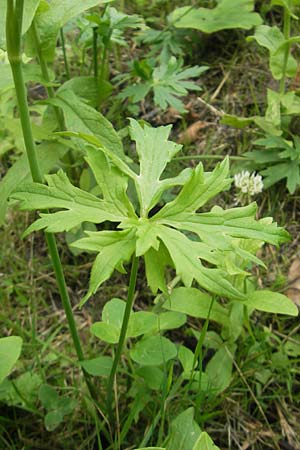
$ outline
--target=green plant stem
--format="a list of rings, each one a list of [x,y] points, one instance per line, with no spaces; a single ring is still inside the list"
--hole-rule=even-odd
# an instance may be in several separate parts
[[[284,94],[285,92],[286,76],[288,60],[290,53],[290,46],[291,45],[287,44],[285,49],[283,62],[282,73],[283,71],[282,76],[280,82],[280,94]],[[284,8],[284,20],[283,31],[285,39],[286,40],[290,39],[291,25],[291,17],[289,12],[287,8]],[[288,5],[290,8],[290,1],[288,0]]]
[[[93,66],[94,76],[96,80],[98,77],[98,45],[97,41],[98,37],[98,27],[93,27]]]
[[[6,25],[7,33],[7,50],[13,76],[19,110],[22,129],[29,164],[32,178],[34,182],[43,183],[43,177],[39,166],[35,144],[33,137],[29,112],[27,98],[27,94],[24,80],[20,49],[21,49],[21,31],[23,4],[22,0],[16,1],[16,7],[8,0]],[[84,359],[83,353],[80,341],[64,276],[61,262],[60,260],[54,235],[49,233],[45,233],[47,244],[54,269],[61,298],[67,319],[74,347],[79,361]],[[92,399],[95,395],[94,390],[87,373],[83,370],[84,377]]]
[[[208,155],[202,154],[204,155],[188,155],[179,157],[175,157],[171,160],[174,161],[185,160],[202,159],[223,160],[225,156],[223,155]],[[250,158],[249,158],[241,156],[229,156],[228,155],[229,159],[239,161],[249,161],[252,159]]]
[[[109,376],[107,388],[107,409],[109,418],[111,425],[113,422],[112,405],[113,397],[113,391],[114,383],[118,365],[121,357],[123,347],[126,336],[129,320],[133,304],[136,284],[138,265],[138,257],[134,256],[133,258],[131,270],[127,299],[120,335],[111,371]]]
[[[67,57],[65,43],[64,33],[63,28],[60,28],[60,38],[62,47],[64,62],[65,70],[67,79],[69,80],[70,78],[70,71]]]

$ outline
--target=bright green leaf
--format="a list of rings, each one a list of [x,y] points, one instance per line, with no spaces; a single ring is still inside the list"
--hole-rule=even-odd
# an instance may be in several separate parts
[[[87,373],[93,376],[109,376],[109,375],[111,371],[113,361],[111,357],[105,356],[100,356],[95,358],[88,360],[81,361],[80,364],[84,369]]]
[[[254,308],[262,311],[279,314],[284,314],[294,316],[298,316],[298,309],[296,305],[287,297],[285,295],[267,290],[258,290],[251,293],[244,304],[245,304],[251,308]]]
[[[169,360],[175,358],[177,354],[177,350],[175,345],[171,341],[166,338],[162,336],[154,336],[145,338],[136,343],[134,347],[130,351],[130,357],[137,363],[143,366],[154,366],[163,364]]]
[[[194,408],[191,407],[186,410],[180,414],[173,420],[171,424],[168,445],[168,450],[191,450],[196,442],[201,432],[200,428],[194,419]]]
[[[9,375],[20,356],[22,347],[22,338],[18,336],[11,336],[5,337],[0,338],[0,362],[1,360],[0,369],[0,385],[4,379]]]
[[[194,28],[207,33],[213,33],[220,30],[227,29],[238,28],[249,29],[260,24],[262,20],[258,14],[254,12],[254,0],[220,0],[215,8],[211,9],[203,8],[191,8],[190,6],[178,8],[173,12],[170,19],[174,26],[180,28]]]
[[[211,306],[212,298],[207,294],[195,288],[190,288],[180,287],[173,290],[170,296],[164,304],[164,308],[183,313],[195,317],[206,319],[210,310],[210,319],[224,325],[228,323],[228,311],[218,303],[214,302],[212,308]]]

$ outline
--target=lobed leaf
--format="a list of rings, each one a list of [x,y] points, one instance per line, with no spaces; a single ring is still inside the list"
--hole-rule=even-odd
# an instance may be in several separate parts
[[[57,212],[50,214],[40,214],[40,218],[27,229],[25,235],[33,231],[45,228],[49,232],[56,232],[67,231],[84,222],[100,223],[106,221],[120,222],[124,218],[114,203],[103,200],[72,185],[64,172],[60,171],[57,174],[45,176],[48,186],[37,183],[24,184],[18,188],[18,191],[13,193],[11,197],[16,200],[20,201],[20,209],[31,210],[53,208],[62,208],[66,210]]]

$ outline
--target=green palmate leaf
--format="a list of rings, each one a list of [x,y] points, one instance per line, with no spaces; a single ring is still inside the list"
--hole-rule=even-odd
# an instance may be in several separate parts
[[[0,385],[5,378],[9,375],[20,356],[22,347],[22,338],[18,336],[10,336],[1,338],[0,339],[0,362],[1,360],[0,369]]]
[[[256,28],[254,36],[249,37],[248,40],[255,39],[258,43],[260,45],[268,49],[270,54],[270,69],[274,78],[277,79],[281,79],[283,75],[283,71],[285,66],[284,62],[285,54],[285,49],[287,45],[290,45],[290,41],[286,41],[284,36],[282,32],[275,26],[271,27],[266,25],[261,25]],[[292,77],[296,76],[297,68],[297,62],[290,53],[287,62],[286,71],[286,75]]]
[[[272,165],[266,169],[261,171],[261,173],[264,177],[264,186],[267,188],[273,185],[279,181],[283,179],[287,178],[287,187],[290,193],[292,194],[296,191],[296,187],[300,185],[300,166],[296,162],[292,161],[288,161],[281,163]]]
[[[118,231],[87,232],[87,236],[72,244],[75,248],[98,253],[92,270],[89,289],[84,301],[97,291],[99,286],[110,277],[115,269],[124,270],[122,264],[130,259],[131,255],[144,256],[147,280],[154,294],[158,289],[167,293],[164,273],[167,265],[174,268],[187,288],[195,280],[204,289],[217,295],[245,301],[247,297],[230,283],[235,275],[245,278],[248,274],[244,271],[248,263],[262,264],[244,243],[252,240],[277,244],[288,240],[289,235],[269,219],[255,220],[257,209],[255,203],[245,207],[226,210],[216,206],[208,213],[198,213],[199,208],[221,191],[228,188],[230,181],[228,177],[228,159],[220,164],[212,172],[204,173],[201,163],[194,169],[189,169],[170,179],[161,179],[167,164],[180,148],[177,144],[168,141],[170,127],[160,127],[153,129],[147,125],[143,127],[131,119],[131,136],[136,143],[137,155],[141,164],[137,174],[129,167],[123,153],[120,157],[115,150],[115,141],[119,153],[122,147],[115,132],[110,131],[105,143],[100,131],[97,136],[93,136],[87,119],[88,134],[69,131],[63,135],[81,137],[89,144],[86,148],[86,160],[94,175],[103,198],[99,198],[72,185],[63,173],[47,176],[48,186],[33,184],[22,186],[12,195],[14,199],[19,200],[23,209],[35,209],[56,208],[61,209],[51,214],[43,214],[27,231],[45,228],[49,231],[61,231],[68,230],[85,222],[100,223],[105,221],[118,222]],[[149,217],[152,208],[160,201],[162,193],[176,185],[183,187],[175,199],[163,207],[153,216]],[[138,216],[127,195],[128,178],[134,183],[140,206]],[[119,330],[105,323],[100,324],[101,331],[111,343],[118,339]],[[183,232],[193,232],[193,240],[188,235]]]
[[[250,308],[254,308],[263,311],[272,313],[283,314],[294,316],[298,316],[298,308],[289,298],[284,295],[267,290],[259,290],[251,293],[246,300],[245,305],[249,306]]]
[[[36,209],[59,208],[63,208],[67,211],[61,211],[51,214],[40,214],[41,218],[29,227],[25,234],[45,228],[49,232],[68,231],[86,221],[94,223],[100,223],[107,220],[114,221],[121,221],[123,217],[117,207],[112,203],[98,198],[91,194],[73,186],[69,181],[66,175],[61,170],[58,174],[45,176],[48,186],[36,183],[21,186],[17,193],[12,194],[12,198],[21,201],[21,209],[33,210]]]
[[[210,296],[196,288],[187,288],[181,287],[173,290],[170,296],[164,304],[164,308],[184,313],[191,316],[205,319],[209,316],[210,319],[224,325],[229,323],[228,311],[218,303],[214,302],[212,308],[211,305],[212,299]]]
[[[132,84],[128,86],[119,94],[119,98],[123,99],[130,98],[133,103],[141,101],[152,89],[154,94],[154,103],[162,109],[165,109],[170,106],[182,113],[186,112],[182,101],[177,97],[187,95],[189,90],[200,90],[200,88],[196,83],[187,80],[197,77],[209,68],[206,66],[194,66],[189,68],[183,69],[183,61],[172,56],[166,62],[162,62],[160,66],[153,69],[149,68],[150,73],[145,72],[141,64],[136,63],[134,67],[137,75],[142,79],[141,84]]]
[[[217,165],[213,172],[205,175],[202,164],[200,163],[191,174],[190,178],[187,181],[176,199],[169,203],[156,214],[155,219],[161,219],[167,217],[176,216],[183,212],[194,212],[200,208],[209,200],[220,192],[229,187],[232,180],[227,178],[229,170],[229,161],[226,157],[222,163]]]
[[[200,428],[194,419],[194,408],[191,407],[186,410],[180,414],[172,421],[170,429],[168,444],[168,450],[192,450],[201,432]]]
[[[92,7],[110,2],[112,0],[86,0],[83,2],[79,2],[76,0],[53,0],[49,3],[45,0],[41,0],[35,16],[35,20],[39,31],[41,43],[41,50],[44,58],[51,62],[54,59],[56,44],[60,28],[64,26],[68,21]],[[29,43],[27,50],[31,54],[35,54],[35,47]]]
[[[211,9],[203,8],[193,9],[189,7],[183,7],[175,9],[170,18],[171,21],[175,27],[182,28],[194,28],[207,33],[212,33],[224,29],[238,28],[249,29],[262,23],[262,19],[258,14],[254,12],[254,0],[220,0],[215,8]]]
[[[96,258],[91,271],[90,284],[88,292],[81,302],[81,306],[89,299],[91,295],[95,293],[100,285],[105,281],[110,278],[115,268],[124,273],[123,263],[127,262],[135,251],[135,235],[133,230],[125,230],[123,231],[116,231],[88,232],[88,237],[80,240],[73,244],[76,248],[80,248],[86,250],[99,252]]]
[[[23,154],[13,166],[8,170],[3,178],[0,182],[0,226],[4,223],[7,206],[7,200],[10,194],[26,181],[30,182],[31,178],[27,155]],[[48,173],[63,156],[68,151],[68,147],[57,142],[45,142],[37,146],[37,153],[42,173]]]
[[[23,17],[22,24],[22,35],[26,33],[30,26],[38,6],[41,0],[26,0],[24,3]],[[6,18],[7,4],[7,0],[0,0],[0,12],[1,10],[0,19],[0,48],[6,50]]]
[[[220,450],[213,442],[209,435],[205,432],[202,432],[199,437],[192,450]]]
[[[140,199],[141,209],[141,216],[146,215],[149,210],[154,206],[159,199],[158,195],[161,195],[160,178],[167,164],[177,152],[181,149],[182,146],[167,140],[172,127],[165,127],[151,128],[147,126],[143,128],[135,121],[131,119],[130,126],[132,139],[136,142],[136,149],[140,162],[140,173],[136,181],[137,186]],[[156,148],[159,144],[159,149]]]
[[[276,223],[269,223],[267,227],[263,220],[259,221],[255,220],[255,216],[257,209],[257,205],[253,203],[248,206],[225,210],[219,207],[213,207],[212,211],[208,213],[192,214],[181,214],[177,216],[165,217],[160,221],[165,224],[196,233],[202,241],[206,242],[214,248],[219,247],[223,247],[222,243],[227,236],[232,237],[248,239],[256,239],[276,245],[289,240],[289,234],[281,228],[278,228]]]
[[[109,161],[105,155],[100,151],[92,147],[88,147],[86,150],[87,155],[86,159],[93,172],[98,185],[100,187],[104,200],[113,205],[119,212],[121,216],[127,216],[136,217],[133,207],[126,194],[128,183],[128,178],[113,165]]]
[[[109,121],[101,114],[84,102],[71,91],[63,89],[59,91],[55,98],[47,101],[61,108],[64,114],[67,130],[84,134],[95,138],[97,138],[93,141],[103,146],[121,158],[125,158],[121,140]]]
[[[164,337],[160,336],[151,336],[153,337],[148,337],[141,340],[130,350],[130,357],[137,363],[143,366],[154,366],[163,364],[169,360],[175,358],[177,354],[177,350],[175,345],[171,341]]]
[[[176,272],[182,279],[185,285],[189,287],[194,279],[198,282],[200,286],[219,295],[241,300],[245,298],[243,294],[233,287],[227,279],[226,281],[226,272],[216,269],[209,269],[203,266],[200,261],[201,255],[201,244],[197,242],[189,240],[186,236],[176,230],[162,226],[159,231],[159,236],[168,250],[176,268]]]

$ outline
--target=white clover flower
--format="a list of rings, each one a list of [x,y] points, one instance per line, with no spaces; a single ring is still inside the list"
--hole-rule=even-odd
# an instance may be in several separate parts
[[[244,203],[245,198],[243,197],[248,197],[248,201],[253,196],[263,191],[263,184],[262,177],[254,172],[251,175],[249,171],[243,171],[234,176],[234,181],[235,187],[239,189],[241,193],[237,197],[237,203]]]

